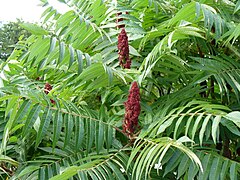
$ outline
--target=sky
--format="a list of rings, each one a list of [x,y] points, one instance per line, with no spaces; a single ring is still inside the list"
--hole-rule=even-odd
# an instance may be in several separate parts
[[[40,21],[40,19],[42,12],[46,9],[39,6],[38,5],[40,4],[40,0],[0,0],[0,21],[14,21],[18,18],[19,19],[23,19],[24,21],[31,22],[35,22]],[[48,0],[48,2],[60,12],[62,13],[66,11],[67,11],[67,7],[62,3],[61,3],[56,0]]]

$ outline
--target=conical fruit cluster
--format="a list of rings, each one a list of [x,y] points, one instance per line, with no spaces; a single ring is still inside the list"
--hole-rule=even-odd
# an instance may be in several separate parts
[[[124,68],[130,69],[131,65],[131,61],[129,57],[129,52],[128,37],[124,28],[122,28],[121,32],[118,37],[118,46],[119,62],[120,66],[122,66]]]
[[[133,82],[131,88],[129,92],[128,99],[124,104],[125,106],[125,115],[123,125],[123,132],[127,134],[128,135],[132,135],[137,129],[139,125],[138,124],[138,117],[140,113],[141,109],[140,102],[140,95],[139,88],[137,82]]]

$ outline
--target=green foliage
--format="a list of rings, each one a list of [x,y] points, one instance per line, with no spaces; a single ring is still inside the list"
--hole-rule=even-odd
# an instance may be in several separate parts
[[[69,6],[69,11],[61,14],[45,0],[41,0],[44,9],[41,26],[24,22],[21,26],[32,34],[23,42],[19,42],[6,62],[0,65],[0,159],[1,179],[20,179],[131,179],[240,179],[240,103],[239,99],[240,89],[239,14],[240,1],[181,1],[135,0],[130,1],[72,0],[59,1]],[[130,136],[123,133],[122,126],[124,115],[124,105],[132,81],[137,81],[140,87],[141,105],[141,113],[139,117],[139,131]],[[131,69],[123,69],[119,66],[117,45],[118,35],[121,29],[117,28],[116,21],[123,18],[119,23],[124,24],[128,36],[130,57],[132,61]],[[53,87],[46,90],[46,83]]]
[[[9,56],[12,52],[15,46],[21,46],[21,41],[23,41],[28,37],[30,36],[30,33],[19,25],[23,22],[19,20],[16,22],[10,22],[2,24],[1,23],[0,32],[0,60],[5,61],[6,61]],[[18,43],[18,44],[15,43],[19,42]]]

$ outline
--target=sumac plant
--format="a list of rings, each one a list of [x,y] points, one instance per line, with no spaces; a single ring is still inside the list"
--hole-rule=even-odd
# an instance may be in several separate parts
[[[131,136],[137,130],[139,126],[138,121],[138,117],[140,113],[141,109],[140,102],[140,95],[139,88],[137,84],[138,83],[134,81],[132,84],[131,89],[130,89],[127,101],[124,103],[125,107],[125,114],[123,124],[123,132]]]
[[[122,180],[159,179],[194,179],[205,180],[228,179],[235,180],[240,179],[240,60],[240,5],[239,1],[207,0],[200,1],[188,0],[183,1],[135,0],[126,1],[118,0],[61,0],[62,5],[66,7],[66,12],[60,11],[46,0],[39,0],[44,10],[39,24],[24,23],[20,25],[32,34],[24,41],[19,41],[11,55],[0,65],[0,179],[49,179],[53,180],[76,179],[86,180],[91,179],[107,180],[118,179]]]
[[[118,46],[119,62],[120,66],[122,66],[124,68],[130,69],[131,65],[131,61],[129,55],[129,50],[128,37],[126,32],[124,28],[123,27],[119,35],[118,36]]]

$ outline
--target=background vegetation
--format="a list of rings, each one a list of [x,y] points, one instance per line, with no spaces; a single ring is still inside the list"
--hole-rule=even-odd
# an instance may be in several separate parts
[[[2,179],[96,179],[235,179],[239,179],[240,175],[240,70],[240,50],[239,46],[240,26],[240,1],[220,0],[216,1],[208,0],[193,1],[187,0],[178,1],[140,0],[125,1],[91,0],[61,0],[61,2],[69,6],[70,10],[62,15],[45,0],[41,0],[44,9],[41,25],[24,23],[20,26],[32,33],[25,42],[20,41],[6,62],[1,63],[0,82],[1,103],[0,114],[0,166]],[[127,135],[121,131],[124,117],[124,103],[127,99],[129,90],[133,81],[137,81],[140,88],[141,108],[139,119],[140,128],[135,134]],[[120,30],[115,23],[124,24],[128,37],[130,56],[132,62],[131,69],[122,69],[119,65],[117,43]]]
[[[6,61],[8,57],[9,57],[18,41],[23,41],[27,39],[30,35],[30,33],[19,25],[24,22],[22,20],[18,20],[15,22],[6,22],[0,23],[0,60],[5,61]]]

